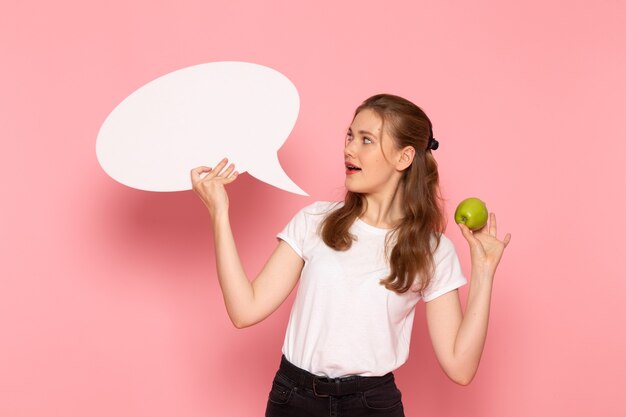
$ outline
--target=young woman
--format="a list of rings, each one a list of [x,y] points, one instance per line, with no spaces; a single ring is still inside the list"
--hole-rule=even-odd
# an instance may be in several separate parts
[[[229,223],[228,200],[225,186],[238,178],[234,166],[224,159],[215,168],[199,167],[191,171],[193,188],[206,206],[212,220],[218,275],[229,317],[237,328],[251,326],[274,312],[300,281],[285,337],[281,362],[269,395],[266,416],[404,416],[401,395],[394,382],[393,371],[407,361],[415,304],[421,299],[426,302],[427,324],[436,356],[444,372],[455,382],[465,386],[472,380],[478,367],[486,336],[494,272],[511,237],[497,239],[495,214],[490,214],[489,224],[475,233],[461,224],[461,232],[469,244],[471,255],[471,280],[466,309],[463,314],[457,288],[466,283],[453,245],[443,234],[445,223],[440,202],[437,165],[431,152],[439,145],[433,137],[431,122],[421,109],[405,99],[391,95],[375,95],[358,106],[347,133],[344,150],[347,192],[343,203],[317,202],[301,210],[278,235],[279,244],[255,280],[250,283],[241,265]]]

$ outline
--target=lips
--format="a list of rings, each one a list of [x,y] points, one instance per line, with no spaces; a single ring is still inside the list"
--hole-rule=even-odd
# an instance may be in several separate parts
[[[346,162],[345,164],[346,170],[346,175],[349,175],[357,173],[361,171],[361,168],[354,164]]]

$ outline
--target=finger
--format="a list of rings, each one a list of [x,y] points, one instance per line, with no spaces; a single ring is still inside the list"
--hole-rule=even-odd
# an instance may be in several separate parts
[[[230,178],[234,175],[239,175],[239,172],[238,171],[234,171],[227,177]],[[233,166],[234,168],[234,165]]]
[[[228,158],[223,158],[213,169],[207,176],[212,178],[220,174],[221,172],[228,162]]]
[[[482,246],[481,242],[479,240],[476,236],[477,231],[473,231],[463,224],[459,224],[460,227],[463,235],[467,241],[469,245],[471,250],[479,250]]]
[[[509,233],[507,233],[503,241],[505,248],[508,245],[511,239],[511,234]]]
[[[213,169],[212,168],[205,166],[201,166],[195,168],[191,170],[190,174],[191,176],[192,182],[194,182],[201,179],[199,175],[205,172],[209,172]]]
[[[485,234],[489,232],[490,233],[488,229],[489,229],[489,227],[487,223],[480,228],[471,230],[473,235],[480,234]]]
[[[227,178],[223,180],[223,184],[229,184],[236,180],[239,174],[237,171],[235,171]]]
[[[203,172],[207,172],[211,170],[212,170],[212,168],[207,166],[198,166],[200,167],[193,168],[191,171],[192,175],[194,173],[199,174]]]
[[[466,226],[465,227],[468,241],[471,246],[480,246],[481,244],[477,236],[478,236],[483,233],[477,233],[477,231],[473,231]]]
[[[489,232],[491,236],[497,236],[497,225],[495,213],[490,213],[490,217]]]
[[[234,164],[230,164],[227,169],[222,172],[218,175],[218,177],[223,178],[228,178],[230,175],[234,170],[235,166]]]
[[[464,237],[468,242],[473,243],[472,241],[475,239],[472,232],[467,226],[463,224],[459,224],[459,226],[461,230],[461,232]]]

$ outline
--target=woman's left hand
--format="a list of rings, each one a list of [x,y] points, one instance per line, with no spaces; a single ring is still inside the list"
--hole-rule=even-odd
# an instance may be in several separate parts
[[[511,234],[507,233],[502,241],[497,238],[497,232],[496,217],[494,213],[490,213],[489,223],[479,230],[472,232],[468,227],[463,224],[459,225],[463,235],[468,242],[470,247],[472,268],[477,268],[492,275],[495,274],[495,271],[506,247],[511,239]]]

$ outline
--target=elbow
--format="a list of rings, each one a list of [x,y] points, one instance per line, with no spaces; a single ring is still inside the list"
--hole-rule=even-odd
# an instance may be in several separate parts
[[[233,326],[237,329],[243,329],[250,326],[254,324],[250,319],[249,315],[244,312],[246,311],[239,311],[232,309],[227,309],[228,316]]]
[[[460,370],[457,372],[453,372],[447,373],[447,376],[455,383],[462,386],[468,386],[473,380],[476,374],[476,370]]]
[[[231,318],[231,321],[235,328],[238,329],[243,329],[251,326],[252,324],[242,320],[238,319]]]
[[[464,386],[468,386],[472,381],[474,377],[474,375],[460,375],[462,376],[451,377],[452,381],[459,385]]]
[[[231,321],[235,328],[239,329],[243,329],[254,325],[262,321],[266,316],[260,315],[254,311],[246,310],[234,312],[235,311],[228,311],[228,315]]]
[[[230,317],[231,321],[235,328],[239,329],[243,329],[249,327],[250,327],[256,324],[261,320],[256,319],[256,320],[252,317]]]

